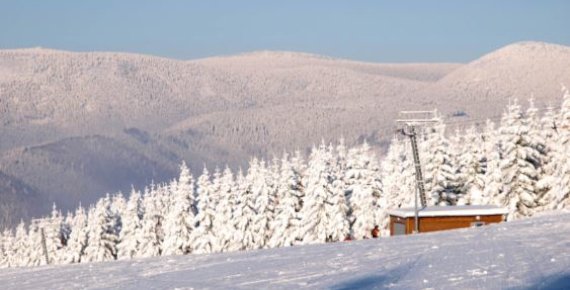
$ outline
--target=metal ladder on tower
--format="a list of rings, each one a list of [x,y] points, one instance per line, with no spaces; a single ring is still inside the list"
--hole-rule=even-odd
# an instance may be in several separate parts
[[[410,131],[409,137],[410,137],[413,155],[415,171],[416,182],[420,199],[421,207],[424,208],[427,206],[427,199],[425,193],[425,188],[423,176],[419,156],[419,152],[417,144],[417,135],[414,126],[411,126]]]

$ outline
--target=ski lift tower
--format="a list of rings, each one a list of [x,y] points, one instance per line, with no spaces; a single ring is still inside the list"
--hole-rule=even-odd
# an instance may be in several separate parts
[[[399,132],[410,138],[412,153],[414,161],[416,185],[415,198],[415,209],[414,232],[419,233],[419,213],[418,194],[420,200],[422,209],[426,208],[427,204],[424,182],[419,155],[417,141],[417,134],[416,127],[429,125],[438,122],[437,111],[433,110],[434,111],[402,111],[399,113],[399,117],[396,121],[400,126]]]

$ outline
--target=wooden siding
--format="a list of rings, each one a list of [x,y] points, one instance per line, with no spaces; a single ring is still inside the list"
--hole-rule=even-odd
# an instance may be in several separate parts
[[[433,217],[419,217],[419,233],[438,231],[471,227],[471,223],[476,222],[482,222],[486,224],[499,223],[503,221],[503,215],[490,215],[486,216],[479,216],[479,220],[476,216],[455,216]],[[406,226],[406,234],[410,234],[413,233],[414,227],[414,217],[405,218],[393,216],[390,216],[390,235],[394,235],[394,223],[404,223]]]

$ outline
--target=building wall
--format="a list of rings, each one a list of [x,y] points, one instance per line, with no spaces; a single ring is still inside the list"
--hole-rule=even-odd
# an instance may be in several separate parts
[[[490,215],[488,216],[481,216],[478,220],[476,216],[457,216],[435,217],[419,217],[419,229],[420,233],[437,231],[471,227],[472,222],[483,222],[486,224],[499,223],[503,221],[503,215]],[[394,235],[394,223],[404,223],[406,226],[406,234],[410,234],[413,233],[414,227],[414,218],[401,218],[393,216],[390,216],[390,231],[391,235]]]

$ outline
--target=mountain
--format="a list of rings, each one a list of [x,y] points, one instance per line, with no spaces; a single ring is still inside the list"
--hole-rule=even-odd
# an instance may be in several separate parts
[[[537,107],[560,106],[560,89],[563,84],[570,85],[570,47],[536,42],[523,42],[507,46],[486,55],[461,67],[442,78],[425,92],[426,98],[431,100],[439,106],[443,104],[449,104],[453,107],[464,110],[477,117],[499,116],[507,103],[516,97],[525,104],[528,98],[535,97]]]
[[[3,269],[0,273],[0,282],[4,289],[155,289],[372,289],[567,289],[570,282],[570,256],[568,249],[570,232],[569,213],[558,213],[539,217],[482,227],[414,235],[316,245],[205,255],[171,256],[123,261],[10,269]]]
[[[47,212],[51,206],[45,197],[45,196],[38,194],[33,188],[19,180],[0,171],[0,200],[2,201],[0,204],[0,225],[12,225],[17,223],[21,220],[27,220],[35,215],[39,212]]]
[[[107,192],[128,191],[132,184],[138,187],[147,185],[150,180],[165,181],[173,177],[179,163],[185,159],[196,175],[203,166],[244,166],[252,155],[268,157],[286,150],[305,150],[321,140],[336,140],[342,136],[351,144],[364,139],[381,149],[393,134],[397,112],[403,109],[438,109],[448,116],[462,122],[498,116],[511,96],[525,99],[533,94],[539,105],[550,103],[558,105],[560,84],[570,80],[570,47],[527,41],[507,46],[466,64],[377,64],[338,59],[303,53],[266,51],[186,61],[132,54],[101,52],[79,53],[36,48],[0,51],[0,170],[34,189],[49,204],[55,200],[65,210],[75,208],[77,202],[89,203]],[[452,117],[458,110],[468,117]]]

